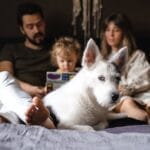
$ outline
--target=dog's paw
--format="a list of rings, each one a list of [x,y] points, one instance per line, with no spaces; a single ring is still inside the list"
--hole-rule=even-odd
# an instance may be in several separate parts
[[[73,127],[75,130],[86,131],[95,131],[93,127],[86,125],[77,125]]]
[[[108,128],[108,122],[106,120],[105,122],[101,122],[93,127],[95,130],[101,130],[106,128],[107,126]]]
[[[69,128],[74,130],[87,131],[95,131],[93,127],[88,125],[72,125],[74,126],[70,126]]]
[[[94,131],[94,128],[92,126],[86,125],[77,125],[65,124],[61,124],[63,123],[57,125],[59,126],[56,126],[60,129],[69,129],[74,130],[87,131]]]
[[[109,112],[108,115],[108,120],[113,120],[120,119],[128,117],[129,116],[125,113],[119,113]]]
[[[127,113],[120,113],[116,114],[117,116],[116,115],[117,119],[120,119],[128,117]]]

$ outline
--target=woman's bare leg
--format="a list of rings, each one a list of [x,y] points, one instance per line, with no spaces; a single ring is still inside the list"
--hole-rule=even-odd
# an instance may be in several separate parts
[[[123,112],[127,114],[128,116],[128,117],[143,121],[147,121],[148,117],[148,115],[145,110],[144,110],[137,105],[135,101],[131,98],[128,98],[124,100],[115,108],[116,113],[117,112]]]

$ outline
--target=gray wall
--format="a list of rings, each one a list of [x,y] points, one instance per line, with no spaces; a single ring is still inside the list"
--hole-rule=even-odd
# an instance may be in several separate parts
[[[70,0],[28,0],[28,1],[31,1],[36,2],[40,4],[44,10],[46,18],[47,24],[47,31],[50,35],[54,37],[59,35],[60,34],[67,34],[72,32],[71,29],[72,27],[70,23],[70,22],[72,18],[71,12],[72,14],[72,1]],[[17,6],[19,3],[27,0],[2,0],[0,2],[0,16],[1,20],[0,27],[0,38],[12,38],[16,37],[21,36],[16,21],[16,10]]]
[[[103,7],[102,11],[103,15],[103,18],[111,13],[111,12],[116,11],[121,11],[125,13],[130,19],[132,23],[136,37],[140,46],[144,48],[150,47],[150,43],[149,38],[150,40],[150,8],[149,10],[150,4],[150,0],[103,0]],[[40,4],[43,8],[46,16],[47,26],[47,32],[51,38],[52,39],[62,35],[72,35],[73,29],[71,24],[72,18],[72,0],[31,0],[29,1],[34,1]],[[26,0],[1,0],[0,3],[0,19],[1,17],[0,26],[0,40],[17,38],[21,36],[16,21],[16,10],[18,3],[19,3],[23,1],[28,1]],[[77,38],[81,40],[82,42],[82,32],[78,32]]]

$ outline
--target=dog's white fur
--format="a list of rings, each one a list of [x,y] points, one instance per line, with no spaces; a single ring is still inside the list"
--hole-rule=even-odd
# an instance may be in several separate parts
[[[112,99],[112,94],[118,94],[116,78],[120,75],[116,70],[115,66],[111,62],[119,62],[120,56],[125,56],[125,52],[127,51],[127,47],[122,49],[114,56],[110,62],[103,60],[102,56],[99,51],[98,47],[91,38],[87,44],[87,45],[83,54],[82,61],[82,68],[73,79],[58,89],[50,93],[44,98],[44,102],[45,106],[49,106],[52,110],[60,122],[59,123],[58,128],[62,128],[82,130],[92,130],[94,129],[99,130],[106,127],[108,124],[107,120],[110,119],[124,117],[124,114],[120,114],[116,115],[109,113],[108,108],[112,106],[117,100],[116,98],[114,103]],[[126,59],[121,59],[124,60]]]

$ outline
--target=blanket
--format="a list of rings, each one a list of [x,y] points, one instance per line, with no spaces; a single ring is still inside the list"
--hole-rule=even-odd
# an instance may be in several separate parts
[[[110,128],[100,131],[87,132],[71,130],[65,130],[53,129],[49,130],[43,127],[37,126],[30,126],[18,124],[19,125],[11,124],[1,124],[0,127],[0,150],[68,150],[104,150],[141,150],[141,149],[145,150],[149,150],[150,148],[150,126],[148,125],[144,125],[128,126],[122,127]]]

